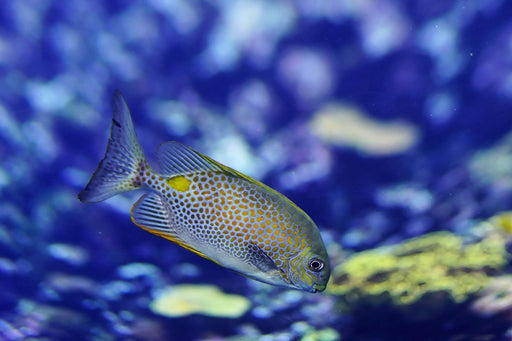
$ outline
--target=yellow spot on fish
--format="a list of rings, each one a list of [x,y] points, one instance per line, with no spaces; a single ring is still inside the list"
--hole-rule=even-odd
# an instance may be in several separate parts
[[[167,179],[166,182],[170,187],[177,191],[183,192],[187,192],[190,186],[191,182],[191,180],[190,180],[185,177],[180,175],[181,176],[177,176]]]

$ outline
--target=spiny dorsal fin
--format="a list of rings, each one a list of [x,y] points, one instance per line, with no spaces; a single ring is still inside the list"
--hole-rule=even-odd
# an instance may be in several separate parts
[[[224,165],[179,142],[171,141],[169,142],[162,143],[158,149],[157,158],[163,175],[168,175],[187,174],[208,171],[220,172],[232,175],[232,176],[241,178],[247,181],[263,187],[269,191],[273,191],[272,189],[258,181],[229,167]]]
[[[212,171],[221,172],[225,171],[221,165],[191,148],[181,143],[172,141],[173,142],[168,142],[162,143],[158,149],[157,158],[163,175],[168,175],[187,174],[208,171]]]

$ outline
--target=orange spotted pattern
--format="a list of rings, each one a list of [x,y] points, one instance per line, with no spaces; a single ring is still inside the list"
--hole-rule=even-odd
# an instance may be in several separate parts
[[[255,254],[251,251],[256,246],[272,259],[278,267],[283,267],[287,260],[295,256],[299,251],[307,247],[308,233],[313,223],[298,210],[288,199],[264,189],[256,184],[243,180],[234,174],[218,172],[204,172],[183,176],[191,182],[186,192],[175,190],[166,182],[166,178],[152,173],[146,165],[141,165],[139,173],[134,179],[134,183],[142,183],[160,193],[168,201],[174,216],[174,223],[189,230],[202,242],[222,250],[227,254],[246,260]]]

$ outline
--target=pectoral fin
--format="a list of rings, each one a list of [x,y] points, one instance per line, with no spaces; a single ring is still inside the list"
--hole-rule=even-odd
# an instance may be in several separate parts
[[[266,254],[264,250],[259,247],[256,243],[249,242],[247,246],[250,255],[251,263],[255,265],[259,269],[263,272],[267,273],[273,271],[280,271],[280,270],[271,258]]]

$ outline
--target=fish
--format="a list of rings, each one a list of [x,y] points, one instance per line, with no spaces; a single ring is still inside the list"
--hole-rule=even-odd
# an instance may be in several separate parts
[[[132,222],[144,230],[169,240],[219,265],[252,279],[272,285],[314,293],[323,291],[326,287],[331,271],[328,255],[318,228],[307,214],[281,193],[254,179],[218,162],[186,145],[175,141],[163,142],[157,150],[158,169],[154,170],[148,163],[135,132],[129,108],[121,92],[116,90],[113,97],[113,111],[110,134],[105,154],[87,185],[78,195],[80,201],[88,203],[100,202],[120,193],[140,189],[146,190],[133,206],[130,213]]]

